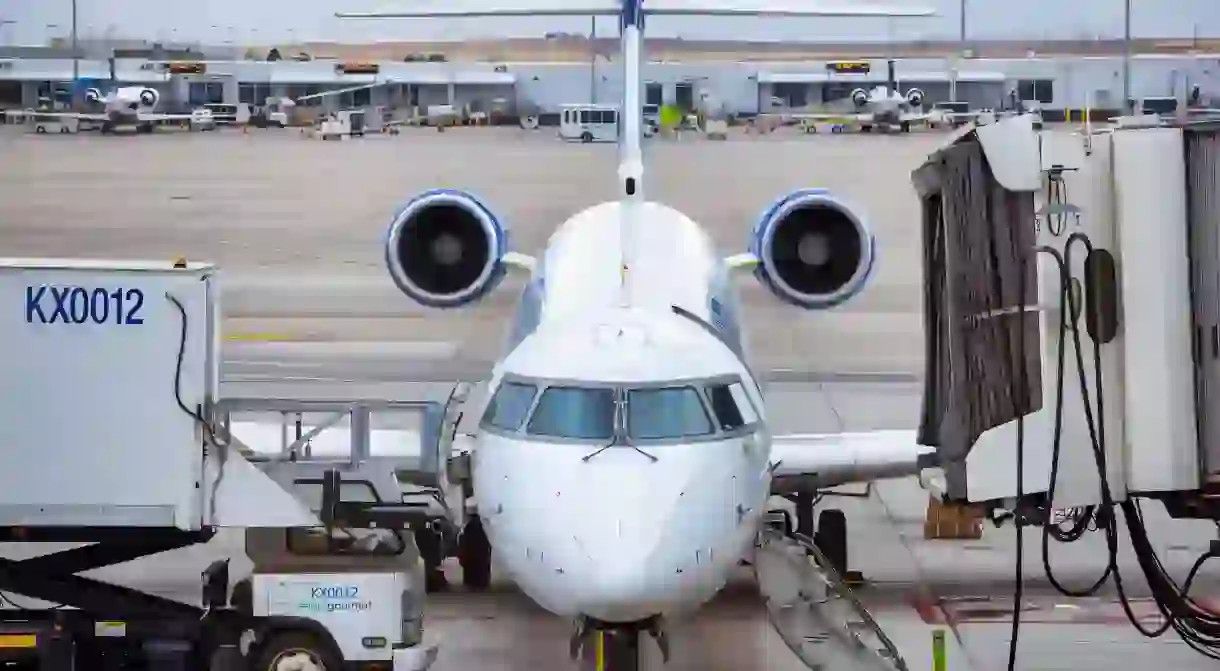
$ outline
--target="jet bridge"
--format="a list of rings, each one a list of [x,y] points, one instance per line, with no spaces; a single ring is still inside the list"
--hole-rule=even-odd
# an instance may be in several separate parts
[[[1077,133],[1035,132],[1018,117],[968,131],[913,174],[924,203],[927,369],[920,443],[936,446],[951,501],[980,502],[1017,498],[1016,448],[1020,432],[1023,469],[1020,495],[1043,496],[1052,489],[1056,509],[1102,504],[1101,472],[1113,502],[1141,495],[1162,499],[1174,515],[1220,519],[1215,496],[1220,487],[1220,422],[1216,422],[1220,319],[1220,126],[1213,124]]]
[[[914,174],[924,205],[928,365],[920,443],[937,447],[937,462],[946,472],[945,498],[955,503],[983,503],[997,525],[1010,518],[1018,528],[1037,526],[1043,544],[1076,542],[1092,529],[1103,533],[1108,550],[1106,572],[1086,593],[1093,594],[1111,577],[1126,607],[1118,559],[1120,534],[1123,530],[1165,624],[1144,634],[1153,638],[1171,629],[1192,649],[1214,658],[1220,651],[1220,614],[1190,595],[1192,581],[1207,560],[1220,555],[1220,540],[1199,556],[1184,583],[1168,573],[1146,526],[1141,500],[1159,501],[1172,517],[1220,521],[1220,422],[1216,421],[1220,379],[1220,123],[1186,123],[1173,127],[1085,129],[1084,134],[1033,131],[1016,118],[966,132]],[[1045,546],[1042,560],[1052,587],[1078,597],[1055,581]],[[1019,591],[1023,572],[1014,568]]]

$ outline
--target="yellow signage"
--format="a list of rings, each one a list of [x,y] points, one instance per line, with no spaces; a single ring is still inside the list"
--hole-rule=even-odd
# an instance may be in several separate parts
[[[832,62],[827,64],[827,70],[839,74],[868,74],[870,71],[870,64],[866,61],[842,61],[840,62]]]
[[[341,74],[356,75],[375,75],[379,73],[379,65],[376,63],[358,62],[360,63],[341,63],[336,66],[336,70]]]
[[[206,73],[206,64],[197,62],[193,63],[173,62],[168,64],[167,70],[172,74],[182,74],[197,75]]]

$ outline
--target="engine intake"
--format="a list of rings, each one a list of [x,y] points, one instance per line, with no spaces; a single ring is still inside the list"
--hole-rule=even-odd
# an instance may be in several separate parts
[[[88,88],[84,94],[84,99],[88,102],[93,103],[97,103],[101,101],[103,97],[101,91],[95,88]]]
[[[401,291],[421,305],[439,308],[459,307],[478,300],[495,288],[506,274],[502,260],[508,248],[507,232],[497,217],[477,198],[459,190],[435,189],[416,196],[399,211],[389,228],[385,245],[386,262],[390,275]]]
[[[159,93],[153,89],[149,88],[141,91],[139,95],[141,104],[147,107],[154,107],[157,103],[159,99]]]
[[[752,251],[761,261],[755,272],[759,281],[781,300],[806,309],[823,309],[833,307],[853,297],[863,289],[872,272],[875,255],[875,242],[864,219],[848,206],[820,188],[795,192],[779,200],[766,211],[754,229]]]
[[[869,95],[867,91],[861,88],[858,88],[851,91],[850,98],[853,104],[858,108],[864,107],[869,102]]]
[[[907,103],[910,107],[917,108],[922,107],[926,96],[922,90],[917,88],[913,88],[908,90],[905,97]]]

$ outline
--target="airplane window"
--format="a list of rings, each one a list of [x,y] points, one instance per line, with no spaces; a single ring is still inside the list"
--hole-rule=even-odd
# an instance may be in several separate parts
[[[696,389],[692,387],[638,389],[628,391],[627,422],[628,435],[635,439],[660,439],[707,435],[713,433],[713,427]]]
[[[727,431],[732,431],[757,421],[757,417],[744,390],[738,382],[730,384],[716,384],[707,386],[707,392],[713,411],[722,430]]]
[[[497,428],[514,431],[520,428],[527,415],[536,394],[536,386],[512,382],[506,382],[499,388],[486,409],[483,421],[492,426]]]
[[[557,387],[548,387],[543,393],[527,426],[527,433],[542,436],[591,440],[610,439],[614,434],[615,395],[613,389],[607,388]]]

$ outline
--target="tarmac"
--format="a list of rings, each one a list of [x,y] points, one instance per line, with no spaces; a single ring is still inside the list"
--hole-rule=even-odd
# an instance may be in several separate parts
[[[383,272],[379,239],[397,204],[427,187],[465,187],[483,197],[511,224],[516,248],[534,253],[563,218],[612,193],[614,147],[564,144],[548,133],[498,129],[424,130],[339,143],[304,140],[295,131],[169,133],[138,137],[35,137],[0,127],[0,245],[5,256],[190,259],[215,262],[223,269],[223,396],[443,398],[455,376],[477,377],[496,356],[513,293],[508,286],[474,309],[438,313],[417,308],[396,292]],[[919,215],[908,174],[945,139],[942,135],[808,137],[779,133],[763,137],[734,134],[728,141],[660,140],[647,143],[647,194],[701,220],[727,255],[744,249],[755,217],[775,198],[795,188],[822,186],[867,210],[882,259],[871,286],[839,310],[806,314],[780,305],[747,278],[740,283],[759,368],[780,380],[768,390],[768,411],[776,432],[830,432],[915,427],[919,414],[923,360]],[[911,480],[877,482],[864,498],[828,497],[822,506],[842,507],[849,518],[850,562],[868,581],[858,592],[915,670],[932,669],[932,632],[947,632],[947,671],[992,671],[1006,668],[1016,539],[1011,527],[988,527],[977,541],[925,541],[922,528],[928,495]],[[1170,635],[1146,642],[1124,619],[1111,591],[1090,599],[1061,598],[1047,585],[1037,532],[1026,531],[1019,669],[1030,671],[1161,667],[1184,671],[1213,667]],[[442,645],[437,671],[566,669],[570,624],[542,612],[504,582],[489,594],[445,593],[429,597],[426,629]],[[741,577],[692,621],[674,624],[672,670],[802,669],[770,628],[745,568]],[[1216,534],[1213,525],[1168,520],[1155,504],[1144,511],[1163,563],[1179,579]],[[104,576],[143,589],[194,600],[198,573],[212,547],[149,560],[160,568]],[[1051,563],[1061,581],[1083,587],[1105,566],[1106,550],[1099,533],[1075,545],[1051,548]],[[1139,615],[1156,619],[1124,536],[1118,562]],[[1217,593],[1216,575],[1205,570],[1196,590],[1204,596]]]

